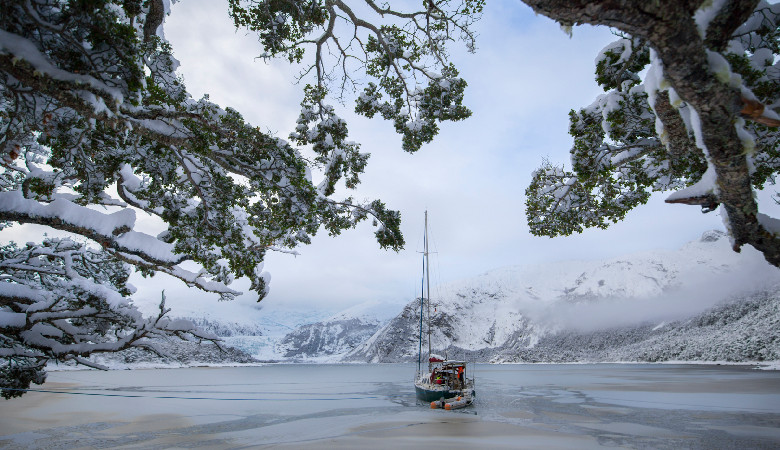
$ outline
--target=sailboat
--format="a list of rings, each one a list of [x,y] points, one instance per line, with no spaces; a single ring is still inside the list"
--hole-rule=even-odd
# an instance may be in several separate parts
[[[474,377],[469,378],[466,361],[449,360],[431,352],[431,325],[430,302],[428,234],[428,215],[426,210],[425,220],[422,291],[420,298],[420,317],[418,363],[414,384],[417,399],[430,403],[431,408],[456,409],[471,405],[475,396]],[[424,316],[427,316],[427,371],[424,371],[422,366],[423,330]]]

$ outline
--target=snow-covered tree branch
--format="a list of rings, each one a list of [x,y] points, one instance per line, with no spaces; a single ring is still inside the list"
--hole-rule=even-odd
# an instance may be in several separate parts
[[[780,267],[780,228],[776,220],[759,213],[754,191],[773,181],[778,169],[778,138],[780,91],[779,41],[780,5],[759,1],[722,0],[710,1],[632,1],[524,0],[531,8],[567,26],[583,23],[609,26],[621,33],[620,39],[605,48],[597,58],[596,76],[606,92],[589,107],[571,114],[573,173],[547,164],[535,172],[528,190],[527,217],[533,234],[551,236],[570,234],[591,226],[604,227],[623,218],[630,209],[646,202],[651,191],[676,190],[666,202],[698,205],[707,213],[719,207],[737,252],[745,243],[756,248],[773,264]],[[646,69],[643,81],[638,74]]]
[[[127,284],[128,268],[106,251],[91,248],[67,238],[63,239],[46,239],[41,244],[29,243],[22,248],[13,243],[0,247],[0,282],[3,286],[0,292],[0,355],[5,361],[0,370],[0,391],[5,398],[20,396],[31,382],[41,384],[45,378],[44,366],[48,360],[67,361],[72,360],[91,367],[103,368],[85,358],[92,354],[119,351],[132,347],[140,347],[162,355],[153,338],[172,335],[187,339],[216,341],[217,337],[200,331],[187,321],[168,319],[163,295],[158,316],[145,319],[129,300],[133,287]]]
[[[471,51],[475,50],[475,37],[472,26],[484,6],[485,0],[447,0],[423,2],[424,9],[414,10],[395,9],[390,2],[379,5],[370,0],[348,2],[340,0],[272,1],[229,0],[231,14],[236,25],[257,32],[266,51],[264,57],[283,56],[292,62],[304,62],[302,77],[314,74],[314,80],[308,87],[298,128],[292,137],[300,144],[315,144],[315,150],[339,149],[335,158],[320,155],[317,163],[326,166],[326,170],[350,170],[353,164],[359,168],[362,160],[349,158],[354,150],[342,141],[342,133],[331,129],[339,122],[333,119],[332,109],[324,103],[325,95],[334,88],[340,96],[346,91],[362,87],[355,111],[370,118],[379,113],[384,119],[393,121],[396,131],[403,136],[403,148],[410,152],[416,151],[438,133],[438,122],[465,120],[471,113],[462,104],[466,83],[448,60],[446,45],[461,39]],[[355,72],[367,75],[369,80],[357,80],[353,78]],[[314,57],[307,60],[306,51],[314,52]]]
[[[35,224],[70,233],[74,237],[25,244],[3,243],[0,265],[0,351],[3,387],[23,388],[43,379],[46,360],[73,360],[90,365],[89,354],[150,345],[148,338],[163,334],[209,339],[188,325],[169,321],[163,304],[157,317],[144,319],[134,307],[128,277],[133,269],[147,275],[162,272],[228,300],[241,293],[229,288],[235,277],[246,277],[260,300],[268,293],[268,275],[262,268],[267,251],[292,252],[323,228],[333,236],[369,218],[377,225],[376,237],[381,247],[398,250],[404,246],[399,215],[378,200],[359,202],[350,196],[335,197],[339,182],[354,190],[370,156],[348,139],[348,126],[328,103],[329,91],[341,98],[360,87],[357,111],[370,117],[377,113],[394,122],[406,150],[414,152],[436,135],[440,121],[463,119],[471,114],[462,104],[465,83],[447,59],[446,44],[461,38],[474,49],[473,24],[482,8],[483,0],[438,1],[413,11],[396,10],[390,5],[358,0],[254,1],[230,0],[228,12],[237,26],[257,33],[268,57],[283,57],[304,67],[300,77],[305,83],[300,119],[291,137],[295,144],[311,148],[316,156],[310,159],[289,143],[245,122],[238,111],[190,96],[176,72],[177,63],[162,31],[170,0],[11,0],[4,2],[0,23],[0,229],[19,224]],[[161,218],[168,228],[156,237],[138,229],[136,216],[142,212]],[[186,270],[184,264],[196,263],[201,270]]]

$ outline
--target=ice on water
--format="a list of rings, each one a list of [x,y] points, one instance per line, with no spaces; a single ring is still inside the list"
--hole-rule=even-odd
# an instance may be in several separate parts
[[[351,365],[279,364],[262,366],[174,369],[52,372],[42,390],[63,392],[32,392],[0,409],[0,447],[50,448],[100,447],[118,445],[149,448],[203,444],[211,448],[236,448],[261,446],[383,448],[401,445],[421,447],[445,443],[456,448],[479,446],[489,448],[523,445],[594,448],[605,446],[642,447],[697,446],[780,446],[780,372],[759,371],[743,366],[588,364],[556,365],[476,365],[477,391],[475,406],[459,411],[432,410],[416,401],[412,382],[415,364],[367,364]]]

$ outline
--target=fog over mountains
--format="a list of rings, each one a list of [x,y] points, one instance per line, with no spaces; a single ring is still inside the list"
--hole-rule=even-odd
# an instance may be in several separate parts
[[[723,232],[711,231],[678,250],[645,252],[604,261],[570,261],[545,265],[502,268],[443,287],[433,302],[436,312],[432,320],[432,342],[437,351],[452,357],[495,362],[550,361],[637,361],[681,359],[702,360],[748,360],[780,358],[777,324],[780,319],[776,286],[780,281],[780,270],[767,264],[759,253],[747,248],[741,253],[731,251],[729,238]],[[402,312],[361,346],[345,356],[345,360],[380,362],[416,360],[418,348],[419,304],[411,301]],[[755,348],[742,352],[730,351],[749,340]],[[692,350],[699,345],[707,344],[707,349]]]
[[[485,362],[666,361],[749,361],[780,360],[780,270],[766,263],[762,255],[748,247],[740,253],[734,253],[724,232],[710,231],[677,250],[644,252],[601,261],[569,261],[531,266],[506,267],[433,289],[431,341],[436,352],[452,357]],[[225,355],[227,362],[249,362],[248,354],[258,361],[317,362],[396,362],[417,360],[419,327],[419,300],[412,299],[400,312],[388,310],[389,306],[372,300],[323,319],[311,312],[258,311],[262,319],[249,324],[193,314],[193,322],[222,337],[225,344],[242,351]],[[181,363],[202,361],[205,355],[178,351]],[[216,357],[210,351],[207,360],[214,361]]]

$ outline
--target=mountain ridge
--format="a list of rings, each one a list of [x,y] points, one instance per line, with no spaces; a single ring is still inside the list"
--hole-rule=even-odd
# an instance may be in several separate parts
[[[436,352],[474,361],[501,363],[534,362],[580,362],[689,360],[694,361],[747,361],[780,360],[780,270],[765,262],[761,254],[748,247],[741,253],[733,252],[726,233],[708,230],[702,237],[675,250],[644,251],[605,260],[567,261],[534,265],[503,267],[434,288],[432,338]],[[189,320],[219,336],[227,346],[238,350],[223,356],[228,363],[277,362],[400,362],[417,360],[420,315],[418,300],[411,300],[394,315],[392,305],[370,300],[334,314],[311,311],[262,310],[236,321],[204,311],[202,318],[191,314]],[[222,352],[184,346],[174,348],[178,362],[217,362]],[[147,357],[133,354],[117,361],[122,364],[148,363]]]
[[[718,310],[722,305],[764,294],[771,296],[780,280],[780,271],[766,263],[760,253],[747,248],[738,254],[732,251],[725,232],[707,231],[700,238],[678,249],[649,251],[601,261],[567,261],[542,265],[504,267],[441,287],[441,296],[430,303],[437,312],[432,319],[432,339],[438,353],[449,352],[452,357],[471,357],[481,361],[507,362],[523,360],[521,354],[535,348],[533,360],[568,360],[552,354],[544,356],[545,343],[557,335],[574,333],[582,337],[612,330],[651,330],[663,322],[670,323]],[[344,361],[387,362],[417,360],[419,304],[413,301],[406,305],[401,313],[359,347],[344,356]],[[773,345],[776,332],[770,330],[767,354],[777,355]],[[613,356],[623,359],[641,356],[613,352]],[[604,355],[589,355],[592,360],[603,360]],[[778,313],[765,305],[769,314]],[[582,354],[572,347],[571,354]]]

